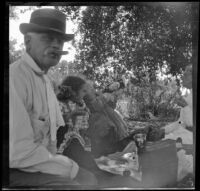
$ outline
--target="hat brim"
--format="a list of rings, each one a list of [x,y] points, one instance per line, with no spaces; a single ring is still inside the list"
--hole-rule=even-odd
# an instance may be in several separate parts
[[[53,28],[42,27],[36,24],[30,23],[24,23],[20,24],[19,28],[21,33],[24,34],[26,34],[28,32],[55,32],[63,36],[63,38],[65,41],[69,41],[74,39],[74,34],[66,34],[60,31]]]

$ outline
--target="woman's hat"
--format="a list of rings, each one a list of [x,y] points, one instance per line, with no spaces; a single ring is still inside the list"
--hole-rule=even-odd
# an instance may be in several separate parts
[[[65,33],[66,27],[66,15],[60,11],[55,9],[52,9],[46,8],[44,9],[38,9],[33,12],[32,12],[31,16],[30,21],[29,23],[24,23],[20,24],[19,28],[21,32],[21,33],[25,34],[28,32],[55,32],[63,36],[63,38],[65,41],[69,41],[73,39],[74,38],[74,34],[67,34]]]

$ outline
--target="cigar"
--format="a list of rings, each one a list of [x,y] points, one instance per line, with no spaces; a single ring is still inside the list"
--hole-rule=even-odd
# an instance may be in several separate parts
[[[64,55],[70,53],[67,51],[56,50],[55,52],[61,55]]]

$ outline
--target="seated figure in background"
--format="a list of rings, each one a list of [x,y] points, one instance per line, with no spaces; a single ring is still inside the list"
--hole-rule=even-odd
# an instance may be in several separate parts
[[[180,112],[180,116],[178,120],[174,122],[163,127],[162,129],[164,129],[166,134],[165,138],[171,138],[176,140],[178,137],[182,138],[183,143],[188,144],[193,144],[193,133],[187,129],[191,129],[193,125],[193,118],[192,95],[192,65],[188,65],[185,70],[182,80],[183,80],[183,86],[190,90],[190,94],[187,95],[184,99],[187,104],[186,106],[182,108]]]
[[[97,94],[88,82],[80,77],[74,76],[67,76],[59,87],[59,90],[57,94],[57,97],[60,102],[66,105],[71,101],[76,103],[77,107],[82,107],[82,109],[71,111],[75,114],[82,115],[85,111],[85,114],[89,112],[89,118],[88,123],[89,123],[88,134],[91,139],[92,153],[85,150],[83,141],[81,141],[80,134],[77,137],[77,125],[73,126],[78,122],[76,120],[72,119],[73,127],[62,127],[63,128],[58,129],[58,143],[63,154],[71,158],[75,161],[81,166],[95,174],[97,178],[99,183],[107,186],[111,186],[109,185],[120,187],[118,186],[137,187],[142,185],[133,179],[128,177],[124,177],[120,175],[113,174],[109,172],[100,169],[95,162],[93,155],[97,158],[105,153],[107,154],[116,152],[119,148],[117,147],[121,146],[121,150],[126,147],[129,142],[128,139],[124,141],[126,143],[117,143],[113,141],[113,137],[118,133],[123,133],[125,138],[125,129],[121,129],[121,131],[114,133],[115,124],[104,111],[106,102],[103,97],[102,97],[97,100],[98,96],[102,96],[101,94]],[[71,137],[71,141],[66,146],[66,139],[62,137],[67,137],[72,132],[72,128],[76,131],[76,137],[74,132]],[[69,114],[65,119],[69,119],[73,116]],[[99,141],[98,142],[98,146],[95,145],[95,140]],[[85,107],[85,103],[89,110],[89,111]],[[62,144],[59,140],[64,140]],[[102,136],[107,137],[102,139]],[[62,145],[65,145],[63,150]],[[109,145],[112,143],[114,145]],[[111,131],[111,134],[108,133]],[[84,103],[83,98],[85,101]]]
[[[192,93],[192,65],[188,65],[185,70],[184,75],[182,81],[183,79],[183,86],[190,90],[190,92],[187,96],[183,97],[187,104],[188,105],[183,108],[182,107],[180,114],[180,118],[179,120],[183,127],[188,128],[194,127],[193,126],[193,116]]]
[[[178,120],[172,123],[167,125],[161,128],[165,130],[165,139],[171,139],[176,140],[177,144],[178,152],[177,151],[178,161],[178,173],[177,177],[178,181],[182,180],[188,175],[192,175],[193,178],[193,175],[193,144],[193,117],[192,96],[192,65],[188,65],[185,70],[182,80],[183,80],[183,86],[189,89],[190,90],[190,94],[189,94],[185,97],[184,98],[187,104],[186,106],[182,108],[180,112],[180,116]]]
[[[124,122],[121,118],[107,102],[106,98],[104,97],[102,93],[97,93],[93,87],[89,83],[83,79],[79,77],[73,76],[69,76],[64,79],[61,86],[63,87],[66,86],[71,88],[75,94],[71,99],[76,99],[75,101],[79,100],[83,100],[90,111],[89,119],[88,124],[89,122],[89,127],[87,132],[89,137],[91,140],[91,151],[95,158],[97,158],[103,155],[107,155],[118,151],[122,151],[126,147],[129,142],[133,140],[131,135],[128,134],[128,128]],[[61,102],[60,96],[58,98]],[[76,88],[79,87],[79,89]]]

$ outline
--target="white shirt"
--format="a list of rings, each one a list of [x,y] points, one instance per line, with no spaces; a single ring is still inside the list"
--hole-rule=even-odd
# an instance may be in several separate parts
[[[46,90],[46,82],[44,79],[44,74],[29,55],[26,52],[19,61],[10,65],[9,104],[9,123],[10,121],[9,130],[10,135],[9,139],[10,143],[9,145],[10,159],[9,164],[10,168],[17,168],[26,171],[34,172],[37,171],[53,174],[63,175],[67,177],[74,178],[79,170],[78,165],[73,161],[67,157],[55,154],[56,146],[56,142],[51,141],[50,121]],[[55,129],[53,133],[57,133]]]

